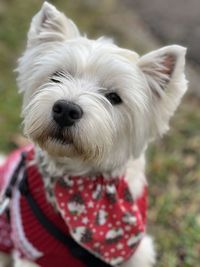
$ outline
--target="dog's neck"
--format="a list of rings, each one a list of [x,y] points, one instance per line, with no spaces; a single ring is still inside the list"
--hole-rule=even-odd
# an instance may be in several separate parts
[[[124,165],[117,168],[108,168],[104,169],[101,167],[96,166],[96,167],[89,165],[91,164],[83,163],[81,160],[77,159],[73,159],[65,157],[66,158],[57,158],[50,155],[44,151],[43,152],[40,148],[36,147],[36,161],[42,174],[49,177],[61,177],[65,175],[74,176],[87,176],[91,177],[95,176],[102,175],[105,177],[117,177],[123,175],[126,169],[126,164],[122,164]]]

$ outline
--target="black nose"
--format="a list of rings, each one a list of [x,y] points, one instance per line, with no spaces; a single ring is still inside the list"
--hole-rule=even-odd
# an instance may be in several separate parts
[[[69,127],[73,125],[76,121],[80,120],[83,114],[81,107],[74,103],[66,101],[67,100],[59,100],[55,102],[52,109],[52,114],[53,118],[60,127]]]

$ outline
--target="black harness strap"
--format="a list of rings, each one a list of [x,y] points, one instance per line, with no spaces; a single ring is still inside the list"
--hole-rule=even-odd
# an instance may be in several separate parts
[[[37,202],[31,194],[28,184],[28,179],[27,174],[25,169],[24,174],[24,176],[19,185],[19,189],[21,193],[26,199],[29,205],[29,206],[40,223],[49,233],[66,246],[67,246],[73,256],[77,258],[81,261],[88,267],[111,267],[110,265],[104,262],[98,258],[94,256],[89,252],[85,249],[80,246],[73,238],[68,235],[64,233],[51,221],[49,219],[43,212],[39,206]]]
[[[21,154],[21,158],[18,164],[15,169],[11,178],[10,183],[7,188],[5,192],[5,196],[9,198],[13,197],[12,196],[12,192],[13,188],[15,185],[17,181],[18,176],[21,169],[25,164],[26,152],[22,152]]]

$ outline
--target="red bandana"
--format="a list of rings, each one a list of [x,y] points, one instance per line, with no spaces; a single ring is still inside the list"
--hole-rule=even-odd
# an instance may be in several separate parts
[[[122,263],[128,259],[133,254],[143,235],[145,228],[145,224],[143,216],[141,213],[140,204],[136,201],[134,201],[128,187],[128,185],[124,177],[106,179],[101,176],[92,179],[88,177],[65,177],[57,182],[55,186],[55,194],[58,208],[64,220],[68,226],[72,237],[81,245],[95,255],[111,265],[117,265]]]

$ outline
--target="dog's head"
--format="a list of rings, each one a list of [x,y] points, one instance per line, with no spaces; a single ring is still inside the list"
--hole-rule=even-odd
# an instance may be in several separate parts
[[[43,149],[55,157],[66,157],[71,158],[94,165],[103,166],[112,169],[125,163],[130,156],[137,158],[143,151],[149,141],[166,132],[168,128],[169,120],[179,103],[182,96],[186,90],[187,84],[184,74],[185,54],[185,48],[175,45],[162,48],[140,57],[135,52],[120,48],[104,37],[93,41],[80,35],[79,31],[75,24],[61,13],[53,6],[45,2],[37,15],[33,18],[28,35],[27,49],[19,61],[18,70],[18,82],[20,91],[24,93],[23,115],[24,119],[24,133]]]

